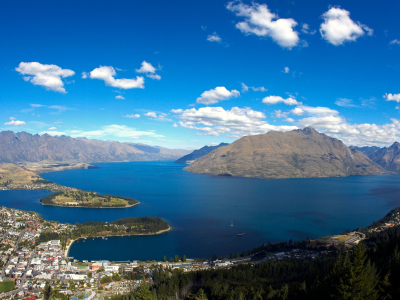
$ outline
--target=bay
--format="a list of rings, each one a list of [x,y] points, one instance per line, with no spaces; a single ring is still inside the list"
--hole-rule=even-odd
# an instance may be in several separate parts
[[[44,191],[0,191],[0,204],[9,207],[37,211],[46,219],[72,223],[88,221],[113,221],[122,218],[144,216],[156,216],[162,218],[172,226],[173,230],[162,235],[129,237],[111,237],[106,240],[99,238],[73,243],[69,255],[81,260],[107,259],[112,261],[131,260],[161,260],[165,254],[168,258],[178,255],[190,257],[209,258],[214,254],[227,256],[231,253],[240,253],[269,241],[274,242],[312,238],[341,233],[346,229],[352,229],[366,226],[381,218],[392,209],[400,204],[400,175],[364,176],[337,178],[285,179],[271,180],[248,178],[223,177],[194,174],[182,170],[183,166],[169,162],[129,162],[125,163],[108,163],[96,164],[100,169],[74,170],[42,174],[43,178],[63,185],[101,193],[135,198],[142,203],[134,207],[122,209],[97,209],[42,206],[37,200],[51,192]],[[238,236],[242,231],[244,236]]]

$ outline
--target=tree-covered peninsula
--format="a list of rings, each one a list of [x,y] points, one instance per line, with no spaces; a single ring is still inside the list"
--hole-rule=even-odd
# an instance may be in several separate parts
[[[54,230],[45,231],[41,233],[37,241],[38,243],[45,242],[52,240],[60,240],[64,249],[69,241],[81,238],[103,237],[127,235],[150,235],[162,233],[171,229],[168,223],[157,217],[138,217],[136,218],[130,218],[122,219],[112,222],[93,222],[89,221],[81,224],[77,223],[69,226],[69,230],[55,232]]]
[[[44,205],[64,206],[73,207],[103,208],[121,208],[133,206],[139,203],[137,200],[129,198],[123,197],[118,197],[110,195],[101,195],[95,192],[83,191],[77,190],[79,191],[62,191],[51,194],[39,200]]]

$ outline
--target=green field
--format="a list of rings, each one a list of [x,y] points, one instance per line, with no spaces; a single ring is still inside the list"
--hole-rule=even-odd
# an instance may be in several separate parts
[[[0,290],[1,294],[3,292],[7,292],[15,289],[15,285],[14,281],[3,281],[5,282],[0,282]]]

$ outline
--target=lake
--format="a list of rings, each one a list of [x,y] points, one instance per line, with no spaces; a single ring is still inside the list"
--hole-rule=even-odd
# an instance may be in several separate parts
[[[183,166],[172,162],[129,162],[94,164],[100,169],[74,170],[42,174],[43,178],[63,185],[101,193],[135,198],[142,203],[131,208],[115,209],[66,208],[62,207],[43,206],[37,201],[51,192],[45,191],[0,191],[0,203],[5,206],[20,209],[37,211],[46,219],[72,223],[88,221],[113,221],[122,218],[144,216],[159,216],[170,224],[174,230],[167,233],[155,236],[121,237],[112,237],[105,240],[99,238],[73,243],[69,255],[81,260],[107,259],[112,261],[129,260],[161,260],[165,254],[168,259],[176,255],[185,255],[190,258],[208,258],[215,254],[227,256],[231,253],[240,253],[244,250],[249,250],[263,243],[311,238],[341,233],[345,230],[366,226],[386,215],[390,210],[400,205],[400,175],[366,176],[356,176],[341,178],[286,179],[270,180],[202,175],[182,171]],[[244,236],[238,236],[242,231]]]

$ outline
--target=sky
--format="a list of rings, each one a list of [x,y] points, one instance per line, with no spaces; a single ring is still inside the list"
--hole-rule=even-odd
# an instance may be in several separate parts
[[[341,139],[348,146],[387,146],[400,139],[400,24],[398,20],[400,2],[395,0],[375,1],[368,0],[336,1],[317,0],[223,1],[216,0],[80,1],[15,1],[3,2],[0,13],[0,130],[25,131],[34,134],[64,135],[190,149],[226,142],[230,143],[245,135],[264,134],[271,130],[286,131],[311,126],[327,135]]]

